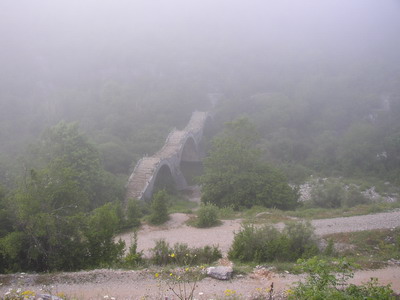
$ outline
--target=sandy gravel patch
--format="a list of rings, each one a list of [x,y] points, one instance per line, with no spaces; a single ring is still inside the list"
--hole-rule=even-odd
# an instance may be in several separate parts
[[[118,299],[140,299],[145,295],[149,299],[163,299],[161,295],[171,296],[172,292],[168,290],[168,286],[154,277],[157,268],[149,270],[132,271],[116,270],[96,270],[85,272],[50,274],[24,274],[0,275],[0,295],[4,294],[10,287],[29,289],[39,291],[43,288],[43,283],[48,285],[43,289],[61,292],[79,299],[104,299],[104,295]],[[138,233],[138,248],[148,254],[157,239],[164,239],[171,244],[178,243],[186,243],[193,247],[201,247],[207,245],[219,245],[224,254],[226,254],[233,240],[234,232],[241,229],[241,220],[225,220],[221,226],[208,229],[201,229],[190,227],[184,224],[190,216],[183,214],[173,214],[170,221],[163,226],[159,227],[145,225]],[[301,276],[290,274],[277,274],[270,272],[261,272],[256,271],[245,276],[228,281],[222,281],[206,278],[199,282],[196,289],[197,299],[215,299],[217,294],[221,297],[226,289],[234,290],[245,297],[249,297],[256,292],[256,288],[268,288],[273,281],[276,292],[281,292],[286,289],[294,282],[301,280]],[[382,228],[392,228],[400,226],[400,211],[361,216],[329,219],[315,220],[311,223],[315,226],[318,235],[342,232],[377,229]],[[366,282],[372,277],[377,277],[381,284],[392,284],[392,288],[397,292],[400,292],[400,266],[390,266],[385,269],[357,271],[351,282],[358,283]],[[129,246],[131,234],[127,233],[120,236]]]
[[[341,232],[348,232],[369,230],[380,229],[386,229],[395,228],[400,226],[400,210],[396,210],[396,211],[381,213],[358,216],[327,219],[313,220],[312,224],[315,228],[316,234],[320,235],[324,235]]]
[[[202,247],[208,245],[215,245],[219,246],[222,252],[226,254],[233,240],[234,234],[235,231],[239,231],[241,227],[241,220],[225,220],[222,225],[211,228],[197,228],[185,225],[185,223],[189,217],[188,215],[180,213],[175,213],[170,216],[170,219],[164,226],[158,227],[146,225],[138,232],[138,250],[141,251],[142,249],[147,256],[150,248],[154,247],[156,240],[164,239],[172,245],[176,243],[185,243],[193,247]],[[131,243],[131,233],[127,233],[117,237],[125,241],[129,246]]]
[[[23,274],[25,275],[16,274],[12,276],[7,276],[7,284],[0,285],[0,296],[7,291],[10,283],[16,288],[38,291],[42,290],[46,291],[50,290],[54,293],[63,292],[69,296],[84,300],[93,299],[102,299],[106,296],[118,299],[147,299],[165,299],[161,296],[172,296],[172,292],[164,281],[157,280],[154,275],[158,269],[135,271],[111,270],[104,269],[84,272],[62,273],[47,275]],[[206,278],[197,283],[196,292],[197,299],[214,299],[218,296],[222,297],[225,290],[230,289],[247,298],[256,293],[257,289],[270,287],[273,282],[276,294],[281,294],[295,282],[301,280],[304,276],[289,274],[276,274],[272,272],[255,270],[254,272],[245,276],[228,281],[220,281],[210,278]],[[378,277],[381,284],[391,284],[395,291],[400,292],[400,266],[392,266],[384,269],[361,271],[357,271],[351,282],[357,284],[368,281],[372,277]],[[5,282],[6,276],[0,274],[0,281]],[[47,283],[46,287],[35,282]]]
[[[191,227],[184,224],[190,216],[181,213],[171,214],[171,220],[163,226],[159,227],[145,225],[138,233],[138,250],[143,250],[146,255],[150,254],[148,250],[154,246],[157,239],[164,239],[172,245],[177,242],[182,243],[186,243],[193,247],[202,247],[208,245],[218,245],[225,256],[226,255],[232,243],[234,236],[234,232],[240,231],[242,219],[230,220],[225,220],[222,225],[216,227],[203,229]],[[350,217],[344,217],[328,219],[313,220],[312,224],[315,228],[316,234],[321,236],[334,233],[380,229],[386,229],[395,228],[400,226],[400,210],[390,212]],[[117,237],[125,241],[128,247],[131,243],[131,233],[127,233]],[[277,227],[282,228],[284,224],[276,224]]]

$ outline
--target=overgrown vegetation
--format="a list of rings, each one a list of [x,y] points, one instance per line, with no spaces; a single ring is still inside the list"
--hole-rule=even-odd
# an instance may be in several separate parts
[[[281,212],[299,207],[297,191],[287,183],[301,184],[312,174],[322,177],[369,178],[380,182],[381,191],[393,189],[393,199],[398,196],[400,181],[400,110],[398,17],[388,13],[389,18],[358,18],[356,33],[333,34],[347,39],[331,39],[329,34],[311,34],[300,44],[293,38],[292,26],[264,26],[265,31],[280,27],[281,34],[248,35],[270,18],[242,18],[235,14],[243,9],[224,9],[224,23],[218,8],[211,11],[194,5],[195,16],[206,16],[212,26],[196,26],[196,34],[191,34],[191,28],[160,19],[161,24],[174,24],[153,30],[157,23],[139,14],[146,11],[153,17],[155,9],[133,10],[140,18],[122,18],[105,28],[93,19],[88,23],[84,13],[71,17],[68,9],[40,9],[40,13],[52,10],[67,34],[53,34],[51,22],[44,32],[34,4],[26,10],[30,14],[20,14],[20,7],[11,0],[5,7],[7,18],[2,18],[5,40],[0,58],[0,266],[0,272],[72,270],[112,265],[120,259],[122,245],[112,240],[116,232],[138,227],[144,218],[155,224],[165,223],[169,211],[187,211],[194,207],[172,206],[157,193],[150,208],[130,198],[125,215],[124,188],[128,175],[139,158],[159,150],[171,128],[185,126],[193,110],[214,111],[213,125],[204,129],[206,142],[216,135],[206,147],[208,154],[200,181],[203,186],[203,202],[219,206],[219,218],[239,216],[241,210],[257,206],[270,208],[271,215],[258,216],[256,222],[275,222],[287,220],[289,215],[310,218],[369,213],[399,207],[399,202],[370,204],[354,186],[347,190],[336,181],[329,180],[314,190],[311,204],[295,211]],[[209,226],[216,217],[205,212],[198,218],[199,226]],[[91,38],[79,38],[83,27],[75,25],[83,20]],[[330,33],[330,28],[324,22],[321,26],[306,26]],[[316,36],[329,37],[314,50]],[[377,11],[394,11],[389,4],[379,5]],[[364,29],[379,28],[375,37]],[[245,8],[258,9],[263,1]],[[133,26],[128,20],[134,20],[144,26]],[[245,20],[237,31],[237,20]],[[360,36],[372,37],[361,43]],[[358,9],[370,7],[363,3]],[[189,7],[183,11],[191,16]],[[216,23],[219,30],[211,30]]]
[[[282,232],[270,225],[265,225],[259,228],[251,225],[244,225],[241,231],[235,234],[234,240],[229,252],[229,258],[243,262],[258,262],[256,263],[279,261],[294,261],[300,258],[305,258],[313,256],[319,252],[312,228],[309,223],[291,222],[293,223],[287,223]]]
[[[164,223],[169,220],[168,209],[168,195],[166,191],[165,190],[161,190],[154,194],[152,200],[150,209],[149,222],[155,225],[160,225]]]
[[[204,162],[204,174],[199,178],[202,185],[202,201],[205,203],[212,203],[219,207],[224,207],[231,206],[235,209],[248,208],[254,205],[261,205],[267,207],[275,207],[283,209],[291,209],[298,205],[297,199],[298,199],[297,191],[292,189],[288,184],[284,176],[277,170],[262,160],[260,150],[257,146],[258,140],[258,134],[253,124],[248,119],[242,118],[227,124],[222,134],[213,139],[209,155]]]
[[[391,262],[400,260],[400,229],[388,229],[342,233],[338,233],[327,236],[325,238],[341,245],[343,249],[340,251],[340,255],[345,256],[356,261],[361,267],[368,268],[378,268],[386,266]]]
[[[206,246],[202,248],[190,248],[187,244],[181,243],[176,243],[171,247],[167,241],[163,240],[157,240],[155,247],[151,249],[152,254],[151,258],[151,262],[157,265],[163,265],[174,264],[182,266],[187,265],[191,265],[209,264],[223,257],[222,256],[221,252],[217,246]]]
[[[360,192],[359,188],[355,185],[345,186],[337,179],[327,179],[321,184],[314,187],[311,192],[311,206],[326,208],[352,207],[354,206],[368,203],[370,200]]]
[[[197,217],[194,222],[194,226],[201,228],[212,227],[217,225],[221,223],[221,222],[218,218],[219,211],[218,207],[210,203],[206,203],[201,205],[197,212]]]
[[[304,300],[315,299],[327,299],[331,300],[344,299],[364,300],[365,299],[383,299],[381,300],[397,299],[389,285],[385,286],[379,286],[377,278],[371,278],[369,282],[359,285],[349,284],[347,280],[354,276],[354,266],[345,259],[340,259],[329,262],[325,260],[314,257],[307,260],[298,260],[298,268],[301,272],[305,272],[307,276],[306,280],[298,282],[296,286],[291,290],[287,291],[288,299]]]

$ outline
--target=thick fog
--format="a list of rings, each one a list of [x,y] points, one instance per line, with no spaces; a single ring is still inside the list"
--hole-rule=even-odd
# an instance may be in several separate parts
[[[21,72],[38,79],[53,80],[75,72],[74,77],[79,77],[79,72],[95,72],[115,69],[119,66],[145,61],[155,65],[186,63],[199,59],[228,59],[237,60],[249,56],[257,59],[281,63],[289,61],[306,63],[310,60],[333,61],[337,63],[355,60],[371,60],[398,59],[400,51],[400,2],[395,0],[377,1],[356,0],[348,1],[237,1],[155,1],[17,1],[3,0],[0,4],[0,41],[2,81],[10,81]]]
[[[153,1],[122,0],[118,1],[94,0],[47,0],[29,1],[1,0],[0,5],[0,135],[5,145],[12,139],[8,152],[13,152],[23,137],[36,136],[47,126],[53,125],[61,120],[78,121],[88,130],[97,131],[100,140],[104,131],[113,126],[121,133],[121,127],[139,129],[138,125],[126,123],[135,121],[142,125],[150,119],[143,111],[152,112],[152,119],[159,115],[169,116],[170,121],[159,120],[159,128],[184,124],[193,109],[204,109],[202,99],[207,93],[218,92],[230,98],[267,92],[282,92],[298,96],[299,90],[306,95],[325,99],[329,89],[339,92],[340,88],[328,85],[323,92],[314,92],[313,87],[322,85],[314,80],[336,75],[338,82],[347,82],[349,77],[365,76],[359,83],[349,82],[347,86],[354,84],[370,88],[376,81],[374,93],[397,94],[400,63],[400,2],[396,0],[377,1],[373,0],[309,0],[295,1],[183,0]],[[110,107],[98,107],[94,113],[93,106],[106,97],[113,100],[114,115],[109,117]],[[169,103],[170,111],[156,110],[157,103]],[[133,114],[121,122],[121,112]],[[165,132],[161,132],[159,139],[163,139]],[[296,90],[295,84],[303,85]],[[135,102],[130,107],[126,102]]]

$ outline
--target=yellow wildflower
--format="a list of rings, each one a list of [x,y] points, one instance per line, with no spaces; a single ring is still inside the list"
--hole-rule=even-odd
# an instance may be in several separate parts
[[[224,292],[225,296],[231,296],[236,294],[236,291],[234,290],[226,289]]]

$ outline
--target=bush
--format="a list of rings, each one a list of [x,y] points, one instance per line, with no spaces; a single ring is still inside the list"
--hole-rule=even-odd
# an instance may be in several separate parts
[[[125,260],[125,264],[129,267],[136,267],[142,263],[143,261],[143,251],[138,252],[137,249],[137,233],[135,230],[131,239],[131,245],[129,248],[128,254],[126,255]]]
[[[215,226],[219,224],[220,224],[220,220],[218,218],[218,207],[210,203],[206,203],[208,204],[202,204],[200,208],[197,213],[197,217],[195,225],[197,227],[203,228]]]
[[[141,223],[140,220],[142,216],[141,206],[139,201],[136,199],[129,199],[128,202],[126,214],[126,226],[129,227],[139,227]]]
[[[368,200],[360,191],[355,185],[351,185],[347,187],[342,183],[338,180],[334,179],[330,179],[325,181],[320,185],[318,185],[313,188],[311,192],[311,202],[312,206],[326,208],[352,207],[361,204],[367,203]]]
[[[341,204],[345,207],[351,207],[362,204],[368,203],[369,201],[360,191],[356,186],[352,185],[347,189],[346,194],[346,196],[344,200]]]
[[[150,224],[151,223],[155,225],[160,225],[164,223],[169,220],[167,204],[168,200],[168,195],[164,190],[156,193],[153,198],[151,205],[151,213],[149,217]]]
[[[313,188],[311,194],[311,199],[313,206],[325,208],[336,208],[341,207],[341,203],[344,202],[345,196],[345,192],[342,185],[337,181],[326,180],[322,185],[319,185]]]
[[[177,243],[172,247],[164,240],[161,239],[156,241],[155,247],[151,249],[152,255],[150,260],[153,264],[160,265],[175,264],[183,266],[205,264],[209,264],[217,260],[222,257],[222,253],[217,246],[205,246],[202,248],[190,248],[187,244],[183,243]]]
[[[291,223],[287,224],[284,230],[280,232],[271,225],[266,225],[260,228],[257,228],[251,225],[247,225],[243,226],[242,230],[235,235],[234,240],[228,255],[230,259],[235,259],[244,262],[253,262],[290,261],[294,261],[301,257],[309,257],[316,254],[318,249],[310,223],[299,223]]]

